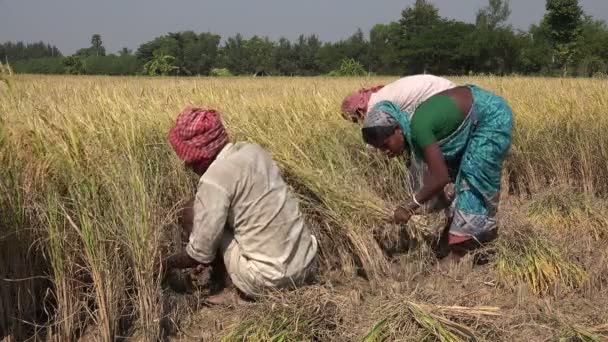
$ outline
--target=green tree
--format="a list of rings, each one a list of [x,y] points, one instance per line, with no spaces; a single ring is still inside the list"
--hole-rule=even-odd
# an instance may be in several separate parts
[[[253,36],[252,38],[246,41],[244,46],[246,59],[246,71],[248,74],[259,75],[265,75],[274,73],[272,56],[274,48],[274,43],[272,42],[266,37]]]
[[[246,49],[245,45],[246,41],[239,33],[233,37],[229,37],[221,50],[220,57],[221,60],[220,65],[228,69],[237,75],[248,73],[247,72]]]
[[[90,75],[133,75],[140,71],[142,66],[134,55],[124,55],[118,56],[111,54],[106,56],[90,56],[85,59],[86,73]]]
[[[579,4],[578,0],[547,0],[546,5],[547,12],[544,18],[550,30],[550,34],[554,51],[554,56],[558,66],[563,70],[563,75],[567,74],[568,68],[577,52],[578,46],[578,42],[581,32],[581,28],[583,12]]]
[[[425,67],[423,71],[435,74],[463,74],[474,68],[473,64],[474,60],[462,53],[462,43],[475,29],[475,25],[452,20],[442,20],[431,29],[420,35],[412,44],[413,51],[419,53],[425,62]],[[417,56],[413,54],[410,56]]]
[[[431,32],[442,22],[442,18],[438,15],[438,9],[431,3],[427,0],[416,0],[414,5],[406,8],[402,12],[402,16],[399,22],[401,30],[401,37],[399,47],[399,57],[405,64],[404,71],[408,73],[423,73],[431,66],[434,52],[431,46],[423,40],[430,38],[435,39],[436,38]]]
[[[186,31],[182,32],[170,33],[166,35],[158,37],[151,41],[143,44],[137,50],[136,55],[143,65],[155,59],[154,54],[173,56],[175,58],[171,64],[175,67],[172,72],[178,75],[207,75],[212,68],[217,65],[220,36],[210,33],[203,33],[197,34],[192,31]]]
[[[297,68],[298,64],[297,62],[298,56],[294,48],[289,40],[283,37],[282,36],[277,43],[273,52],[274,63],[274,67],[280,75],[287,75],[291,76],[297,74]]]
[[[400,70],[401,63],[400,63],[398,46],[400,37],[400,28],[399,24],[395,22],[392,22],[387,25],[381,24],[376,25],[370,30],[369,47],[369,69],[380,74],[398,74]]]
[[[441,17],[439,16],[437,7],[428,0],[416,0],[413,6],[408,7],[402,11],[401,18],[399,22],[402,28],[402,32],[405,38],[412,38],[418,36],[441,22]]]
[[[354,59],[358,61],[366,68],[369,64],[370,59],[369,48],[369,42],[365,40],[363,33],[359,28],[353,35],[344,40],[341,40],[335,43],[326,43],[319,49],[317,58],[322,72],[328,72],[339,68],[343,60]]]
[[[608,65],[605,60],[597,56],[589,55],[591,56],[585,56],[580,62],[578,66],[577,74],[580,76],[588,77],[600,74],[605,75],[608,71]]]
[[[64,63],[64,58],[60,57],[44,57],[42,58],[36,58],[18,61],[12,64],[13,69],[16,73],[37,74],[62,74],[66,72],[66,69]]]
[[[175,56],[166,55],[159,51],[154,53],[153,58],[144,65],[143,69],[145,74],[151,76],[164,76],[168,75],[177,68],[173,63],[175,60]]]
[[[489,0],[488,5],[477,12],[476,23],[474,30],[467,38],[461,49],[462,54],[466,56],[471,71],[499,74],[507,74],[515,71],[521,62],[521,54],[524,43],[524,38],[514,32],[507,22],[511,12],[508,0]]]
[[[578,52],[580,57],[583,58],[590,56],[595,56],[607,61],[608,61],[608,26],[604,20],[595,20],[590,16],[585,16],[581,26],[581,32],[579,48]]]
[[[310,35],[308,36],[300,35],[297,41],[293,46],[293,48],[296,58],[296,73],[300,75],[318,75],[321,71],[318,58],[319,51],[321,48],[322,44],[316,35]]]
[[[82,74],[86,74],[86,68],[84,63],[81,57],[75,56],[69,56],[71,57],[66,57],[63,61],[64,70],[66,74],[78,75]]]
[[[17,42],[15,43],[11,41],[0,44],[0,61],[3,62],[7,61],[12,62],[31,59],[35,59],[49,57],[61,57],[62,55],[58,48],[45,43],[41,41],[36,43],[26,44],[22,42]]]
[[[183,46],[184,52],[184,66],[190,70],[196,75],[207,75],[217,62],[221,37],[219,35],[211,33],[200,33],[194,37]]]
[[[127,48],[128,47],[124,47],[118,52],[119,56],[125,56],[132,55],[132,50]]]
[[[91,41],[90,54],[94,56],[105,56],[105,48],[103,45],[102,39],[100,34],[95,34],[91,37]]]
[[[551,74],[553,49],[551,42],[550,29],[545,21],[541,21],[538,25],[531,25],[527,33],[522,35],[522,46],[520,70],[522,73],[543,74]]]
[[[489,0],[489,5],[481,9],[477,12],[476,19],[476,24],[478,28],[486,28],[490,30],[494,30],[498,27],[505,25],[508,19],[511,14],[510,4],[509,0]]]

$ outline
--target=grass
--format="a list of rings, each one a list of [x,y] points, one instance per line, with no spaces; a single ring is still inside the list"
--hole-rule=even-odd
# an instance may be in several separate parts
[[[321,243],[321,261],[326,278],[352,279],[362,273],[376,291],[383,291],[394,274],[386,246],[399,245],[399,228],[382,222],[396,204],[407,199],[410,192],[401,163],[387,160],[362,144],[358,127],[344,120],[338,112],[342,97],[361,86],[387,82],[394,78],[126,78],[11,75],[9,91],[0,90],[0,225],[0,266],[1,278],[0,332],[8,331],[18,338],[34,334],[56,340],[92,339],[108,341],[137,333],[144,341],[162,338],[160,323],[168,314],[162,304],[164,294],[152,269],[174,227],[176,205],[192,194],[197,180],[186,171],[167,144],[166,135],[175,115],[189,103],[220,109],[233,139],[257,142],[269,150],[299,197]],[[582,233],[595,234],[597,246],[604,246],[603,198],[608,191],[608,145],[607,88],[602,80],[482,77],[453,79],[460,83],[477,83],[507,98],[514,110],[516,122],[514,148],[505,168],[504,195],[527,199],[531,223],[544,233],[499,243],[499,258],[495,268],[504,285],[526,284],[536,294],[550,294],[556,286],[575,290],[586,280],[586,272],[576,261],[564,256],[558,244],[564,227],[579,226]],[[282,340],[315,339],[314,327],[323,326],[314,315],[314,306],[280,309],[261,305],[226,336]],[[417,326],[436,338],[468,338],[466,334],[430,313],[422,303],[408,306],[408,317],[418,317]],[[390,323],[370,310],[362,324],[347,335],[360,338]],[[565,199],[573,209],[565,213],[543,197],[548,188],[571,189],[572,199]],[[440,218],[418,218],[407,226],[408,234],[422,241]],[[405,285],[411,286],[430,270],[419,269]],[[554,234],[550,244],[543,234]],[[291,296],[298,304],[306,300]],[[586,201],[577,207],[579,196]],[[506,227],[515,232],[522,227]],[[427,252],[414,258],[427,258]]]

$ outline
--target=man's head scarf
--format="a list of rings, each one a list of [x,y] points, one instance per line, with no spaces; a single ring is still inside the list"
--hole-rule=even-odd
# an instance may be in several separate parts
[[[221,150],[229,141],[228,135],[222,123],[220,115],[216,110],[188,107],[178,115],[175,125],[169,132],[169,141],[179,158],[188,164],[197,164],[203,166],[208,166],[214,159]]]

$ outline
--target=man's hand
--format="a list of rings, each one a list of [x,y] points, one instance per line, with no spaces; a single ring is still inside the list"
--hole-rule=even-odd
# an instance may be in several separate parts
[[[200,264],[196,266],[192,271],[193,274],[198,275],[202,273],[209,268],[209,265],[201,264]]]

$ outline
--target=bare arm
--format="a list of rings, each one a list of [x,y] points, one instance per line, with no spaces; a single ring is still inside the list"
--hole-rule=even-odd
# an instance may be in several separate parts
[[[395,211],[393,217],[394,222],[404,224],[408,222],[411,217],[419,207],[416,203],[417,202],[421,204],[427,201],[443,190],[446,185],[450,182],[449,173],[441,152],[437,143],[436,142],[424,148],[425,160],[429,169],[424,176],[424,183],[422,188],[418,194],[415,194],[415,201],[413,200],[404,206],[398,207]]]
[[[179,210],[178,215],[178,222],[182,229],[182,238],[183,242],[188,242],[193,229],[194,215],[193,208],[195,197],[186,202],[183,207]]]
[[[444,188],[450,181],[448,169],[438,144],[436,142],[424,148],[424,153],[425,161],[428,167],[428,171],[424,174],[423,188],[414,196],[419,203],[423,203],[429,200],[444,189]]]

